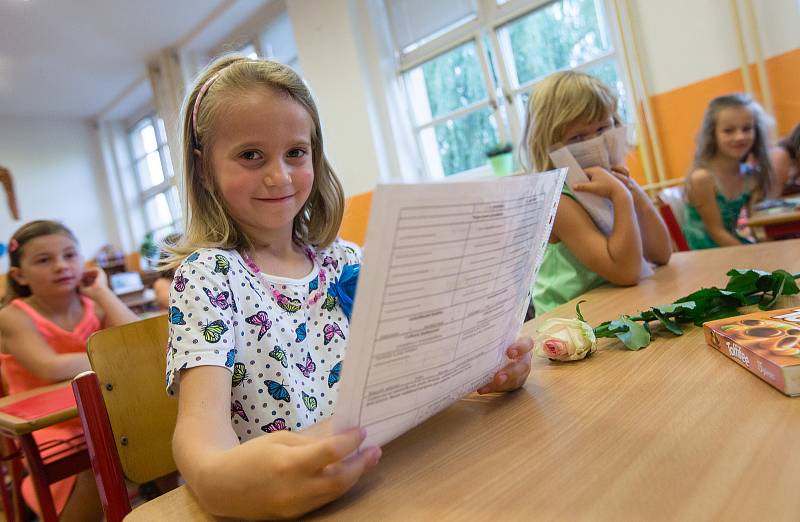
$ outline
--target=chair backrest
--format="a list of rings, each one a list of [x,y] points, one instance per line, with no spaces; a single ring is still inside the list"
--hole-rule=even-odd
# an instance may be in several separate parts
[[[168,343],[168,326],[166,314],[133,323],[100,331],[90,337],[87,348],[92,367],[97,376],[125,478],[140,484],[174,472],[176,467],[172,457],[171,440],[177,417],[177,401],[167,395],[165,388],[166,359],[165,355]]]
[[[339,234],[341,238],[363,246],[365,241],[367,225],[371,206],[372,192],[364,192],[366,193],[356,194],[346,199],[344,215],[340,229]]]
[[[662,202],[668,205],[671,209],[674,217],[681,228],[684,224],[685,200],[685,193],[683,185],[666,187],[658,192],[658,199]]]

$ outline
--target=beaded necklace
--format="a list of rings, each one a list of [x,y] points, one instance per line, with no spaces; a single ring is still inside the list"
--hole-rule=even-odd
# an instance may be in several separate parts
[[[272,295],[275,300],[284,310],[286,305],[290,304],[289,300],[290,298],[278,291],[274,282],[268,279],[248,253],[244,253],[242,256],[246,264],[259,278],[264,283],[268,284]],[[319,267],[318,274],[318,278],[317,291],[307,297],[304,304],[307,311],[321,299],[325,293],[321,290],[326,282],[326,273],[323,267]],[[315,251],[307,247],[303,250],[307,258],[312,262],[312,266],[317,267]]]

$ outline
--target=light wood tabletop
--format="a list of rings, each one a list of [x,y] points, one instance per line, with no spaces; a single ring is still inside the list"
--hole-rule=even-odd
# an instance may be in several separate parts
[[[800,222],[800,210],[794,209],[786,209],[785,211],[779,212],[760,212],[756,213],[747,220],[747,225],[751,227],[761,227],[771,225],[783,224]]]
[[[682,338],[658,331],[651,346],[638,352],[626,351],[618,341],[602,340],[597,353],[585,361],[561,364],[537,357],[525,388],[511,394],[467,397],[385,446],[381,463],[342,498],[303,519],[314,520],[800,520],[800,496],[796,492],[796,479],[800,470],[800,452],[795,448],[800,432],[800,399],[787,397],[705,344],[701,328],[689,327]],[[634,288],[601,287],[582,296],[584,316],[593,324],[650,306],[669,302],[703,286],[724,285],[728,268],[784,269],[800,273],[800,240],[674,254],[670,264]],[[181,512],[184,520],[209,520],[185,487],[136,509],[128,520],[161,520]],[[524,325],[524,332],[532,335],[540,322],[549,317],[574,317],[574,300]]]
[[[0,431],[8,435],[15,436],[23,435],[54,424],[77,417],[77,408],[74,402],[69,407],[59,408],[33,419],[28,419],[0,411]],[[0,398],[0,409],[11,404],[46,393],[67,388],[71,394],[70,381],[63,382],[41,387]]]

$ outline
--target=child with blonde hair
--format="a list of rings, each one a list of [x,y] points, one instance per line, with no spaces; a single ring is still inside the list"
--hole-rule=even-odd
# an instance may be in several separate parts
[[[297,517],[340,496],[380,459],[381,449],[373,447],[354,453],[366,435],[360,428],[330,435],[328,423],[313,425],[332,414],[349,332],[349,309],[342,300],[361,262],[359,247],[336,238],[343,214],[343,190],[324,154],[319,114],[307,86],[290,67],[268,61],[225,56],[202,73],[183,105],[184,173],[189,221],[184,235],[167,265],[178,265],[170,298],[170,336],[167,366],[167,390],[179,393],[179,411],[173,442],[174,458],[181,473],[206,509],[217,515],[241,518]],[[510,361],[481,392],[520,388],[529,373],[532,341],[525,337],[506,349]]]
[[[85,269],[74,234],[62,224],[51,221],[33,221],[19,228],[10,239],[8,248],[10,260],[6,292],[0,314],[1,355],[3,380],[9,395],[70,379],[81,372],[91,369],[86,351],[86,342],[89,336],[104,327],[121,325],[138,319],[109,288],[105,274],[101,268]],[[102,513],[93,476],[89,470],[50,485],[51,496],[61,520],[100,520]],[[80,422],[76,419],[33,432],[38,445],[61,440],[68,440],[83,433]],[[41,516],[41,510],[30,479],[26,478],[22,487],[23,498]]]
[[[534,307],[537,314],[545,312],[607,281],[619,285],[635,285],[639,282],[643,262],[666,264],[671,256],[671,245],[667,228],[645,192],[630,176],[624,165],[612,165],[609,170],[601,166],[580,164],[590,181],[563,188],[551,235],[537,279],[532,290]],[[555,168],[549,153],[563,146],[568,147],[598,137],[620,125],[621,121],[617,111],[617,97],[611,89],[592,76],[577,71],[565,71],[550,75],[536,85],[528,103],[526,132],[521,147],[529,168],[541,171]],[[576,197],[574,192],[585,192],[609,199],[613,207],[613,227],[607,235],[603,233]]]
[[[750,209],[752,205],[768,197],[779,197],[783,185],[775,181],[768,153],[766,121],[762,108],[746,94],[734,94],[717,97],[711,101],[704,115],[701,129],[698,135],[696,153],[692,172],[686,177],[686,198],[684,234],[690,248],[699,249],[746,244],[751,242],[737,233],[736,228],[738,218],[744,208]]]

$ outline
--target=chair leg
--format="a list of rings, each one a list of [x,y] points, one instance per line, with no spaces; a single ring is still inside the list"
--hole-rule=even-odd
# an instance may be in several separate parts
[[[71,383],[76,398],[76,402],[91,460],[91,464],[104,512],[108,522],[121,522],[127,514],[131,512],[131,506],[123,476],[122,467],[108,417],[108,413],[103,400],[97,376],[94,372],[88,371],[75,377]]]
[[[36,443],[31,434],[27,434],[20,437],[20,444],[22,451],[25,456],[38,500],[42,518],[44,522],[58,522],[58,517],[53,500],[46,477],[44,465]]]
[[[5,516],[5,520],[8,522],[16,522],[17,520],[13,498],[14,496],[10,462],[6,462],[0,466],[0,480],[3,484],[0,484],[0,498]]]

